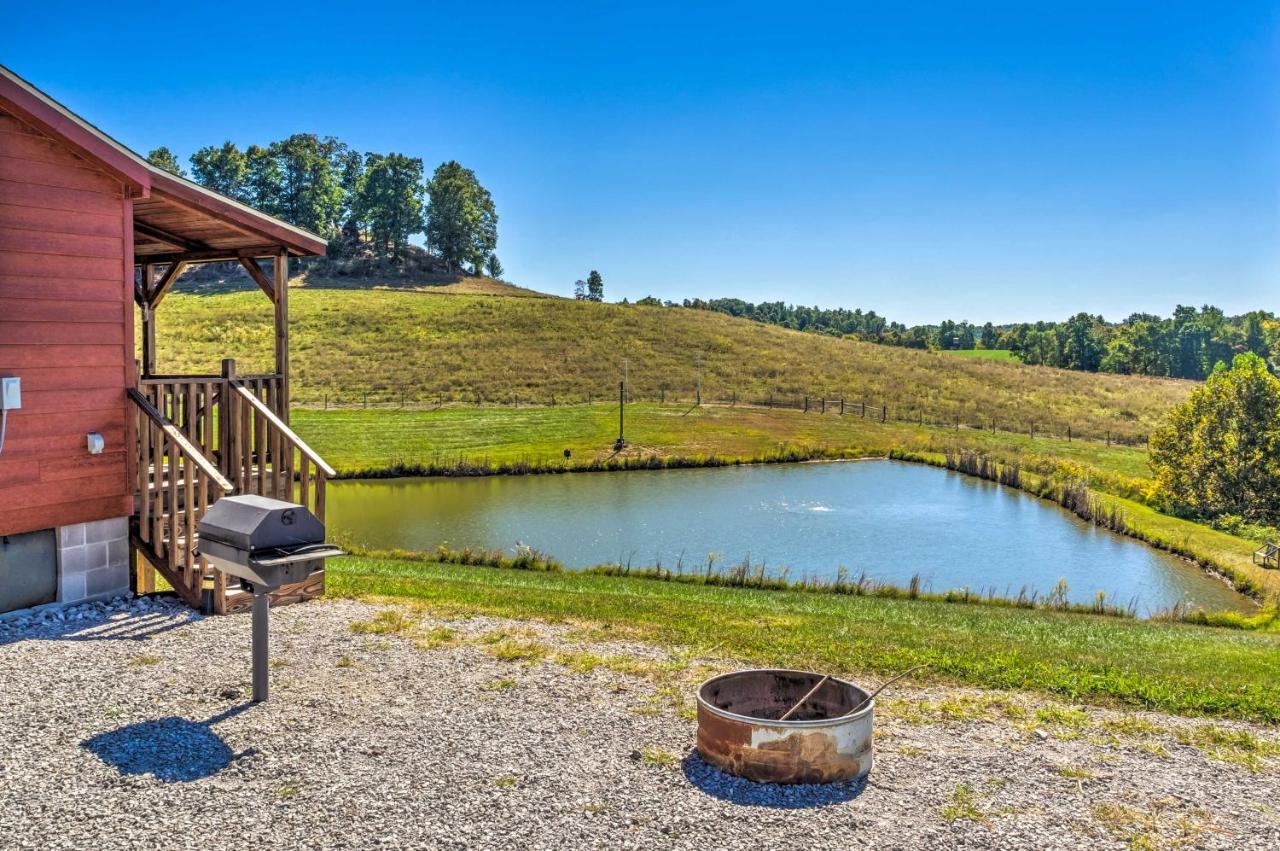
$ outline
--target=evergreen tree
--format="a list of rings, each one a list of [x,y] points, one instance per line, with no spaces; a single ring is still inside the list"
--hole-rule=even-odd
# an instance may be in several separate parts
[[[232,141],[226,141],[220,146],[209,146],[199,149],[191,158],[193,178],[204,186],[228,197],[244,202],[251,201],[248,180],[249,168],[247,156]]]
[[[496,247],[498,216],[490,193],[480,184],[473,171],[465,168],[454,160],[439,165],[428,184],[427,226],[426,231],[428,247],[437,253],[453,270],[466,263],[479,270]]]
[[[490,254],[486,266],[489,277],[500,280],[504,272],[503,267],[496,254]]]
[[[586,298],[591,301],[602,302],[604,298],[604,284],[603,279],[599,272],[595,270],[591,270],[586,281]]]
[[[186,173],[181,167],[177,158],[168,147],[162,146],[148,152],[147,158],[149,163],[175,175],[185,177]]]

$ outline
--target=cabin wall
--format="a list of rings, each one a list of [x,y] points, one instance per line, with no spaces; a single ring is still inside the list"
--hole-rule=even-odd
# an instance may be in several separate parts
[[[126,418],[126,388],[134,382],[132,289],[133,285],[132,206],[122,183],[4,111],[0,103],[0,375],[21,378],[22,408],[9,413],[4,447],[0,454],[0,537],[44,529],[59,529],[60,599],[65,601],[99,594],[125,588],[128,582],[127,549],[119,544],[123,522],[133,512]],[[86,439],[92,431],[103,435],[106,449],[96,456],[89,453]],[[97,570],[92,582],[74,577]]]

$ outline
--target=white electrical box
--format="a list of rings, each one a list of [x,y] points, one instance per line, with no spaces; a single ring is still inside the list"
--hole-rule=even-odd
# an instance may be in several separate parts
[[[0,410],[13,410],[21,408],[21,382],[19,377],[0,377]]]
[[[92,432],[87,434],[87,449],[90,454],[97,455],[103,452],[105,445],[104,439],[100,433]]]

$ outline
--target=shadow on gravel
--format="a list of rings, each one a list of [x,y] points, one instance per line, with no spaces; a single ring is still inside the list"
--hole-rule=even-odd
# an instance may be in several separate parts
[[[81,746],[118,771],[122,775],[151,775],[164,782],[189,782],[214,775],[237,759],[257,752],[252,748],[237,754],[211,729],[211,725],[240,713],[253,704],[245,703],[203,722],[196,722],[173,716],[136,723],[99,734],[84,741]]]
[[[133,641],[146,641],[159,634],[188,625],[202,616],[195,612],[166,611],[160,612],[130,613],[126,616],[103,620],[69,621],[46,623],[0,636],[0,645],[23,641],[99,641],[110,640]]]
[[[695,749],[681,762],[682,771],[691,784],[707,794],[734,804],[789,809],[820,808],[850,801],[860,796],[867,786],[866,780],[827,784],[789,785],[759,783],[725,773],[703,761]]]

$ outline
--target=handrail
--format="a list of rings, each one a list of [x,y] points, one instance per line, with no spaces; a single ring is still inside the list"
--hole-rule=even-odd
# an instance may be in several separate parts
[[[199,469],[202,473],[208,477],[226,494],[231,494],[235,488],[206,457],[202,451],[188,440],[177,427],[154,406],[144,395],[134,388],[127,388],[128,397],[164,432]]]
[[[285,436],[300,453],[328,477],[332,478],[336,476],[336,471],[330,466],[294,432],[264,403],[253,393],[241,384],[239,380],[232,380],[231,385],[240,396],[249,403],[254,410]]]

